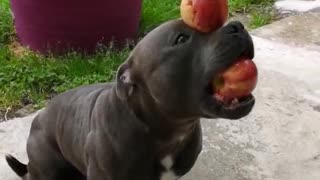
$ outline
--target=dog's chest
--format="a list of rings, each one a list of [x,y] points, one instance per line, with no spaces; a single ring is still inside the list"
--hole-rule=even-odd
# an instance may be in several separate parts
[[[165,170],[161,172],[160,176],[160,180],[177,180],[178,178],[175,173],[173,169],[172,169],[174,162],[172,156],[173,155],[168,155],[164,157],[160,162],[164,169]]]
[[[157,146],[157,150],[158,150],[157,154],[160,160],[160,165],[162,166],[162,170],[160,173],[160,180],[176,180],[180,178],[175,172],[174,166],[176,162],[175,161],[175,157],[179,156],[179,152],[182,152],[184,148],[185,144],[185,140],[187,139],[188,132],[184,131],[181,132],[183,133],[178,133],[176,134],[167,141],[162,142],[158,142]]]

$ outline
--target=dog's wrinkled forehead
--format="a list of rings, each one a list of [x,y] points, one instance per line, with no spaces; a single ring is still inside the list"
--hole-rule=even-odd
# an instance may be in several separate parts
[[[143,68],[152,67],[156,64],[165,59],[164,57],[170,52],[178,53],[181,52],[174,49],[174,44],[177,36],[181,33],[190,34],[190,35],[194,33],[194,30],[188,26],[181,20],[172,20],[164,23],[154,29],[145,36],[136,46],[131,53],[132,58],[135,64]],[[138,53],[139,57],[136,57]]]
[[[170,46],[174,43],[174,39],[177,34],[182,33],[191,33],[193,30],[189,27],[181,20],[173,20],[166,22],[156,28],[150,32],[141,40],[137,46],[142,49],[158,48],[156,49],[158,49],[162,47]]]

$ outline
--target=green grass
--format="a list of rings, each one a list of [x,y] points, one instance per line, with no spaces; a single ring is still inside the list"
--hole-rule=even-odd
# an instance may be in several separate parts
[[[0,0],[0,116],[9,108],[15,110],[28,104],[32,104],[38,108],[43,107],[46,101],[56,94],[78,86],[93,83],[110,81],[114,79],[115,73],[118,67],[126,58],[130,49],[125,49],[121,51],[116,51],[106,48],[91,56],[83,56],[73,53],[60,57],[52,57],[54,56],[45,57],[24,49],[22,52],[16,52],[18,49],[12,48],[12,44],[15,44],[15,34],[10,10],[8,0]],[[141,35],[145,34],[161,23],[168,20],[180,17],[179,5],[181,0],[143,0],[143,12],[140,28]],[[248,12],[259,7],[264,7],[270,5],[274,0],[229,0],[230,14]],[[268,23],[269,19],[267,13],[259,15],[259,11],[255,11],[252,16],[250,23],[251,27],[257,27]]]
[[[14,31],[12,19],[11,13],[9,9],[9,4],[8,0],[0,0],[0,48],[4,46],[5,44],[9,42],[10,37],[11,37],[14,35]]]
[[[253,9],[259,8],[262,7],[269,6],[273,4],[275,0],[229,0],[229,4],[230,12],[231,14],[236,13],[244,13],[249,12]]]
[[[256,9],[251,12],[250,16],[249,27],[253,29],[269,24],[271,21],[275,19],[275,14],[273,12],[272,8],[268,6],[264,6],[266,7],[258,8]]]
[[[141,31],[142,33],[150,31],[152,29],[159,24],[168,20],[180,17],[180,0],[144,0],[143,3],[143,8],[142,12],[143,14],[141,24]]]
[[[56,94],[81,85],[108,81],[112,80],[119,65],[125,60],[129,50],[127,49],[120,52],[116,52],[109,50],[97,53],[96,55],[89,57],[85,57],[75,54],[71,54],[60,58],[39,56],[31,52],[25,52],[22,57],[18,57],[12,54],[8,49],[2,48],[0,55],[0,103],[1,107],[15,107],[17,108],[30,103],[35,104],[43,104],[44,100],[45,100]]]
[[[271,15],[268,13],[255,13],[253,14],[252,15],[249,23],[249,27],[253,29],[269,24],[269,23],[272,19],[272,15]]]

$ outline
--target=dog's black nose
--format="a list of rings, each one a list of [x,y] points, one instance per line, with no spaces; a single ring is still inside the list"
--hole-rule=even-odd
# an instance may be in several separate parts
[[[243,24],[241,22],[237,21],[234,21],[230,22],[225,28],[227,29],[225,29],[228,34],[232,34],[242,32],[245,28]]]

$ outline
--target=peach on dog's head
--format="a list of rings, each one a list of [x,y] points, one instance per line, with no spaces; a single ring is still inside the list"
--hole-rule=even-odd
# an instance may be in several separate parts
[[[210,32],[215,30],[221,27],[226,22],[228,15],[228,0],[182,0],[181,3],[180,8],[181,16],[185,23],[195,29],[201,32]]]

